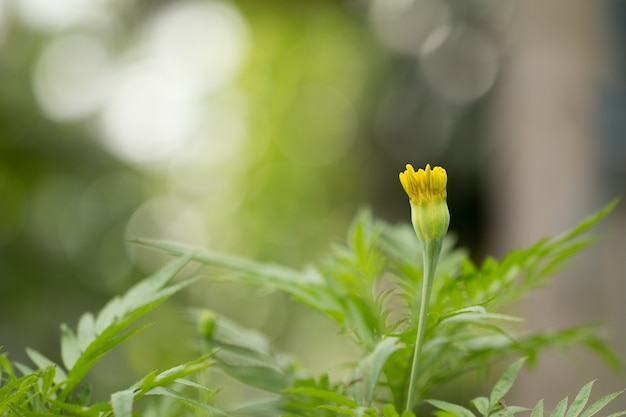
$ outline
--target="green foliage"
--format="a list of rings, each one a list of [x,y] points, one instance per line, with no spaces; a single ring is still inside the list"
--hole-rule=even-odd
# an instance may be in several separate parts
[[[114,415],[118,417],[132,417],[134,401],[148,395],[170,396],[220,415],[224,414],[205,403],[199,402],[180,391],[172,390],[171,385],[202,390],[207,389],[183,378],[211,366],[213,362],[208,354],[160,373],[152,372],[127,389],[113,393],[109,401],[90,404],[90,386],[84,382],[84,377],[103,356],[116,346],[147,327],[143,325],[132,327],[135,322],[173,295],[196,280],[191,278],[171,285],[169,282],[189,260],[189,257],[182,257],[133,287],[123,296],[114,298],[96,315],[87,312],[80,318],[76,332],[65,325],[61,325],[61,354],[63,366],[54,362],[35,350],[27,348],[27,354],[37,369],[21,364],[14,365],[24,374],[18,377],[6,355],[0,355],[0,416],[97,416]]]
[[[470,402],[478,412],[478,416],[487,417],[513,416],[521,412],[530,412],[530,417],[545,417],[543,400],[539,401],[533,409],[507,405],[503,400],[504,396],[512,386],[525,359],[523,358],[510,365],[496,383],[489,397],[477,397]],[[590,417],[596,414],[619,396],[622,392],[616,392],[603,397],[586,408],[594,381],[591,381],[580,390],[568,409],[568,398],[562,399],[548,416],[553,417]],[[471,410],[462,406],[439,400],[426,400],[441,411],[436,414],[442,416],[449,415],[463,417],[476,417],[477,415]],[[616,417],[626,414],[626,410],[612,414],[611,417]]]
[[[140,240],[141,244],[181,257],[105,305],[98,314],[85,313],[75,329],[61,325],[61,364],[57,364],[33,349],[26,350],[35,368],[12,362],[4,354],[0,355],[0,416],[105,416],[128,417],[139,415],[135,403],[142,398],[156,396],[155,401],[147,401],[143,412],[148,416],[178,416],[190,413],[199,415],[332,417],[337,416],[390,417],[415,417],[414,410],[425,404],[435,407],[437,416],[484,417],[511,416],[524,411],[535,417],[545,416],[542,400],[532,408],[507,405],[504,401],[525,361],[536,361],[538,354],[547,349],[564,349],[580,343],[616,366],[618,360],[590,326],[517,334],[520,319],[506,314],[504,308],[542,284],[573,255],[593,241],[585,233],[612,210],[613,203],[564,235],[551,239],[544,239],[529,248],[513,251],[500,261],[491,258],[477,266],[449,239],[445,240],[434,284],[412,410],[405,409],[422,280],[421,250],[410,226],[390,226],[374,219],[368,212],[361,213],[351,227],[346,245],[336,245],[327,258],[303,271],[169,243]],[[353,362],[344,364],[342,374],[323,372],[316,374],[298,365],[297,359],[275,351],[266,336],[206,309],[192,312],[202,339],[202,356],[162,372],[151,372],[125,389],[112,393],[107,401],[93,403],[84,377],[106,353],[146,327],[135,322],[175,293],[195,282],[195,278],[169,283],[176,273],[191,260],[227,270],[227,274],[215,273],[210,278],[257,286],[266,291],[279,291],[337,323],[341,335],[351,339],[360,352]],[[470,371],[485,370],[494,363],[518,358],[506,369],[489,394],[471,400],[472,409],[430,397],[436,389]],[[224,411],[212,405],[215,392],[187,378],[213,365],[235,379],[268,395],[261,402]],[[551,417],[593,417],[621,393],[608,394],[587,407],[593,382],[584,386],[569,405],[567,397],[550,413]]]
[[[281,411],[301,416],[370,415],[398,415],[406,400],[411,354],[413,350],[422,281],[421,247],[410,226],[391,226],[375,220],[367,210],[359,215],[350,229],[347,244],[335,246],[331,254],[315,266],[302,271],[170,243],[142,240],[136,242],[178,256],[186,256],[204,264],[225,269],[229,274],[216,274],[211,278],[256,286],[266,291],[280,291],[322,314],[340,326],[340,333],[352,339],[361,351],[361,358],[345,367],[350,370],[348,377],[331,379],[326,373],[312,378],[306,370],[297,368],[295,360],[272,354],[268,341],[257,333],[243,329],[221,317],[216,318],[214,330],[204,332],[203,336],[210,349],[217,348],[216,365],[241,382],[273,393],[277,399],[264,404],[266,411],[255,415],[274,415]],[[415,397],[420,404],[439,387],[470,371],[483,370],[493,363],[524,356],[534,362],[541,351],[580,344],[597,353],[613,366],[619,362],[592,327],[585,326],[518,335],[514,331],[521,319],[503,313],[504,309],[535,288],[540,287],[574,255],[593,241],[585,234],[612,210],[614,202],[562,236],[543,239],[530,247],[513,251],[499,261],[490,257],[480,265],[474,264],[463,250],[455,249],[453,239],[447,238],[444,244],[434,283]],[[485,416],[491,415],[510,388],[523,362],[519,360],[510,367],[488,397],[477,398],[472,404]],[[460,406],[429,400],[431,404],[449,413],[465,416],[474,413]]]

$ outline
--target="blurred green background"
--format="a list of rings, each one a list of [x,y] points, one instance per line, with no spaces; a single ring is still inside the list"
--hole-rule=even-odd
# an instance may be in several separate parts
[[[542,92],[546,87],[509,70],[524,67],[524,45],[550,45],[551,32],[529,42],[524,34],[534,33],[534,19],[541,6],[521,6],[513,0],[312,0],[308,1],[250,0],[228,1],[0,0],[0,342],[13,359],[25,360],[24,347],[29,345],[56,359],[60,321],[74,326],[81,312],[97,310],[105,301],[163,264],[166,259],[126,243],[133,237],[161,238],[300,267],[320,257],[332,241],[341,240],[359,207],[372,207],[375,214],[391,222],[408,222],[409,210],[397,176],[406,163],[442,165],[448,170],[451,229],[477,260],[489,251],[498,254],[554,231],[546,230],[520,238],[510,230],[528,231],[528,224],[501,214],[522,212],[517,197],[534,207],[542,195],[528,194],[523,186],[562,189],[541,176],[523,184],[535,151],[568,166],[567,158],[556,159],[545,144],[555,136],[549,120],[538,135],[542,143],[529,148],[508,146],[499,139],[532,124],[532,114],[511,106],[531,85]],[[330,355],[349,355],[350,348],[329,342],[312,353],[308,342],[337,331],[278,296],[261,297],[246,288],[202,285],[159,311],[159,325],[119,352],[107,371],[93,377],[103,384],[127,386],[133,375],[190,356],[193,346],[171,343],[193,333],[185,324],[185,306],[208,307],[268,333],[282,349],[305,352],[304,365],[324,368]],[[587,203],[556,218],[564,219],[554,233],[574,224],[607,193],[581,194]],[[565,20],[566,34],[579,29],[576,13]],[[591,63],[590,46],[575,58]],[[555,195],[555,211],[571,202]],[[585,189],[597,189],[593,178]]]

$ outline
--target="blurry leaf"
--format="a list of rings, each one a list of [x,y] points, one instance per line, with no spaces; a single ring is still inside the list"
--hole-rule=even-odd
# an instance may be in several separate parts
[[[284,391],[291,394],[300,394],[330,402],[331,403],[351,408],[355,408],[359,405],[357,402],[334,391],[319,389],[321,388],[309,387],[297,387],[293,388],[288,388]]]
[[[350,409],[338,406],[328,405],[321,405],[317,407],[319,408],[317,409],[323,409],[327,410],[334,411],[336,415],[343,415],[354,416],[361,415],[363,414],[358,414],[356,410],[352,409]]]
[[[81,351],[85,349],[97,335],[94,315],[88,312],[82,315],[79,321],[77,328],[77,334],[78,344]]]
[[[44,369],[53,365],[55,374],[54,381],[55,383],[59,384],[67,380],[67,376],[60,366],[47,358],[36,350],[30,348],[26,348],[26,352],[30,359],[37,365],[39,369]]]
[[[275,416],[279,415],[282,417],[292,416],[299,417],[292,414],[284,414],[281,405],[280,401],[275,400],[271,401],[266,401],[249,405],[247,405],[233,409],[228,410],[227,415],[232,417],[233,416],[249,417],[254,416]]]
[[[242,327],[230,320],[220,316],[216,318],[214,330],[208,335],[207,340],[211,348],[217,348],[216,356],[219,367],[232,377],[252,386],[272,392],[278,392],[290,386],[293,376],[290,360],[279,358],[271,352],[270,344],[266,337],[259,333]]]
[[[432,405],[440,409],[454,414],[459,417],[475,417],[474,413],[468,409],[464,407],[451,403],[443,401],[437,400],[432,400],[425,400]]]
[[[566,397],[560,401],[550,415],[550,417],[564,417],[567,408],[568,402],[568,398]]]
[[[120,313],[121,299],[119,296],[115,296],[107,302],[103,308],[100,311],[95,321],[95,330],[96,334],[101,334],[106,328],[112,324],[114,320]]]
[[[190,381],[180,379],[207,368],[215,363],[211,358],[212,352],[195,359],[168,369],[159,373],[153,372],[149,374],[131,387],[130,390],[140,390],[139,395],[143,392],[148,391],[157,386],[167,386],[175,382],[183,383],[188,386],[192,386],[196,388],[205,389],[207,388]]]
[[[520,318],[508,315],[496,313],[489,313],[485,311],[474,311],[471,310],[467,311],[458,311],[447,317],[439,321],[438,325],[444,325],[454,323],[481,323],[487,321],[498,321],[519,322],[523,321]]]
[[[228,268],[240,273],[236,275],[231,275],[222,279],[254,285],[270,291],[281,291],[291,296],[298,301],[324,313],[334,320],[343,323],[342,308],[335,295],[324,282],[324,278],[315,271],[311,270],[305,272],[301,272],[279,265],[255,262],[244,258],[203,250],[189,248],[182,245],[141,239],[137,239],[133,242],[179,256],[188,256],[197,261],[204,264]]]
[[[62,400],[67,399],[73,390],[101,357],[118,344],[147,327],[147,325],[141,326],[131,330],[126,330],[129,325],[155,308],[172,295],[194,281],[193,279],[174,284],[163,288],[190,259],[187,255],[172,262],[150,277],[134,286],[122,297],[116,297],[104,306],[95,321],[95,329],[98,334],[82,351],[78,358],[71,358],[74,363],[67,375],[67,381],[58,399]],[[80,336],[83,342],[89,340],[89,329],[91,322],[91,318],[81,318],[82,328],[86,333]],[[142,298],[139,294],[138,289],[145,291]]]
[[[78,343],[76,336],[72,330],[66,325],[62,323],[61,328],[61,356],[66,369],[71,369],[76,361],[80,357],[81,349]]]
[[[492,407],[506,395],[514,383],[520,370],[526,359],[524,358],[518,360],[512,364],[506,369],[501,377],[495,384],[490,394],[489,401]]]
[[[289,386],[290,380],[286,375],[273,368],[262,366],[256,366],[252,365],[246,366],[240,366],[232,364],[222,363],[219,365],[225,372],[236,379],[241,381],[251,386],[271,392],[277,393],[283,390]]]
[[[264,357],[270,353],[270,343],[265,336],[258,332],[253,330],[243,328],[233,321],[223,316],[220,316],[215,319],[215,326],[213,331],[209,336],[209,342],[218,346],[229,350],[232,348],[240,348],[237,352],[243,355],[248,355],[252,358]]]
[[[124,390],[116,392],[111,395],[111,406],[115,417],[132,417],[132,412],[134,397],[134,393],[130,390]]]
[[[469,402],[473,405],[481,415],[485,416],[488,415],[490,404],[489,399],[483,396],[475,398]]]
[[[564,417],[577,417],[581,413],[588,401],[589,397],[591,393],[592,387],[595,381],[590,381],[579,391],[573,402]]]
[[[400,417],[400,416],[393,405],[391,404],[386,404],[381,407],[381,410],[383,417]]]
[[[166,396],[174,398],[182,401],[194,406],[216,414],[226,416],[227,414],[221,410],[220,410],[205,403],[197,400],[175,391],[164,387],[157,387],[146,393],[146,395],[155,395]]]
[[[594,415],[611,402],[621,395],[623,391],[619,391],[605,396],[595,402],[582,413],[580,417],[591,417]],[[621,415],[626,414],[626,411],[616,414]]]
[[[543,400],[539,400],[539,401],[533,409],[530,417],[544,417],[544,405]]]
[[[87,406],[90,402],[92,391],[92,384],[84,384],[77,389],[72,403],[83,406]]]
[[[354,385],[353,389],[354,395],[360,403],[370,405],[374,398],[375,389],[378,383],[379,378],[384,365],[390,355],[401,347],[398,343],[399,339],[395,337],[388,337],[381,340],[376,346],[373,351],[361,360],[356,367],[353,378],[357,381]]]

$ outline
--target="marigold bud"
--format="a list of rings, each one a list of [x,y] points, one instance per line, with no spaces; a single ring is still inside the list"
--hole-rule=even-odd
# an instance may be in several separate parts
[[[447,175],[446,170],[438,166],[433,169],[427,164],[425,169],[420,169],[416,172],[411,164],[407,164],[405,171],[399,174],[400,182],[410,199],[412,223],[419,239],[425,242],[443,239],[447,232],[450,221],[450,216],[446,200],[447,194],[446,188],[447,182]]]

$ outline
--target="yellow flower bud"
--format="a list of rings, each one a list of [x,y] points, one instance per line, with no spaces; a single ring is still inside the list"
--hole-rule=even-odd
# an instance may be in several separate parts
[[[410,199],[412,223],[419,239],[425,242],[442,239],[446,235],[450,221],[450,216],[446,200],[447,194],[446,188],[447,182],[447,174],[444,168],[438,167],[432,168],[427,164],[425,169],[420,169],[416,172],[411,164],[407,164],[405,171],[399,174],[400,182]]]

